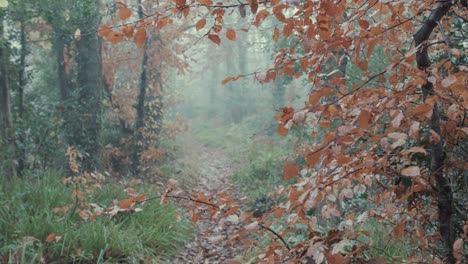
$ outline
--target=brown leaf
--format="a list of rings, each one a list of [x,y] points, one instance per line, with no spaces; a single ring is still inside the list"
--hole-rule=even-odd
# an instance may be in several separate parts
[[[119,1],[115,2],[115,3],[117,7],[125,8],[128,6],[126,4],[120,1]]]
[[[463,243],[464,245],[463,240],[462,238],[459,238],[454,242],[453,247],[453,253],[456,259],[460,261],[460,264],[463,260],[464,256],[466,257],[466,253],[464,250]]]
[[[54,241],[57,236],[58,235],[54,233],[50,233],[47,237],[45,241],[49,243],[50,242]]]
[[[327,96],[331,94],[332,93],[332,89],[328,87],[324,88],[323,88],[317,91],[316,91],[309,96],[309,103],[313,105],[316,105],[323,96]]]
[[[286,180],[292,179],[292,178],[298,174],[300,169],[298,165],[292,162],[288,162],[283,168],[284,178]]]
[[[232,207],[228,210],[225,212],[225,216],[229,216],[233,214],[239,210],[240,208],[240,206],[234,206]]]
[[[230,76],[226,78],[222,81],[222,85],[224,85],[234,80],[234,79],[235,78]]]
[[[270,11],[263,9],[265,10],[261,10],[257,15],[254,23],[252,24],[258,27],[261,23],[263,21],[268,17],[270,13],[268,12]]]
[[[212,0],[196,0],[203,5],[205,5],[209,6],[213,4]]]
[[[147,33],[145,28],[141,28],[139,29],[138,29],[134,36],[134,41],[137,46],[137,47],[141,48],[145,44],[147,36]]]
[[[103,38],[107,37],[107,35],[111,33],[112,32],[113,32],[111,28],[107,25],[103,24],[101,24],[98,29],[97,31],[98,35],[98,36],[105,37]]]
[[[361,112],[357,120],[358,123],[360,128],[365,129],[367,129],[370,125],[372,123],[371,116],[372,118],[372,114],[369,111],[365,110],[361,110]]]
[[[279,38],[279,29],[275,27],[273,36],[272,37],[275,42],[277,42]]]
[[[345,260],[344,256],[339,253],[335,254],[333,254],[326,252],[325,254],[326,260],[327,258],[328,263],[333,264],[339,264],[346,263]]]
[[[106,36],[109,41],[114,44],[115,44],[123,40],[124,38],[124,34],[119,32],[112,31],[111,33],[110,33]]]
[[[449,76],[442,80],[441,85],[442,83],[442,86],[446,88],[455,83],[456,83],[457,79],[458,78],[454,75],[449,75]]]
[[[122,29],[123,34],[128,38],[132,38],[133,37],[134,27],[132,26],[127,26],[129,25],[125,26]]]
[[[338,9],[336,7],[334,3],[333,3],[328,0],[323,0],[322,2],[322,6],[327,14],[331,16],[336,16],[338,13]]]
[[[291,22],[289,22],[284,26],[283,31],[283,36],[286,38],[288,38],[290,34],[291,34],[294,27],[294,24]]]
[[[417,166],[411,166],[406,168],[401,171],[401,174],[405,176],[417,176],[421,175],[420,168]]]
[[[318,161],[321,156],[320,150],[319,152],[311,153],[306,154],[306,161],[310,167],[313,167]]]
[[[256,14],[256,13],[258,9],[258,1],[256,0],[248,0],[248,3],[252,13],[255,14]]]
[[[236,38],[236,33],[233,29],[229,29],[226,31],[226,35],[227,39],[232,40],[230,41],[234,41]]]
[[[206,24],[206,19],[203,19],[199,20],[196,24],[196,30],[198,31],[202,29]]]
[[[122,7],[124,8],[120,8],[118,12],[118,16],[121,20],[125,20],[129,18],[130,17],[132,13],[130,9],[126,7]]]
[[[398,223],[398,224],[393,227],[391,234],[394,238],[398,238],[404,235],[405,234],[406,220],[403,220]]]
[[[198,213],[193,213],[192,215],[192,219],[191,217],[193,223],[197,223],[199,221],[200,217],[200,213],[196,212]]]
[[[283,124],[279,124],[277,128],[277,132],[278,134],[283,136],[287,136],[288,132],[288,129],[285,128]]]
[[[367,20],[361,19],[359,19],[358,22],[362,30],[365,30],[369,28],[370,24]]]
[[[141,202],[145,200],[149,197],[149,194],[140,194],[142,195],[138,195],[134,197],[134,201],[137,202]]]
[[[218,45],[220,45],[221,40],[219,36],[214,34],[208,34],[208,38],[213,42]]]
[[[122,199],[119,203],[118,207],[121,209],[127,209],[134,205],[135,203],[135,201],[133,197],[131,198]]]

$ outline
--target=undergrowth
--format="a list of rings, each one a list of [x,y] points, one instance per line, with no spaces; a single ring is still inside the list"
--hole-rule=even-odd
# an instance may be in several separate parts
[[[128,263],[151,262],[157,263],[160,258],[168,257],[176,253],[178,249],[192,234],[192,227],[190,223],[183,220],[179,222],[175,221],[177,210],[175,206],[170,204],[160,205],[158,200],[150,201],[140,207],[144,210],[137,213],[120,214],[113,218],[101,217],[93,221],[84,222],[78,215],[52,213],[52,209],[74,202],[70,196],[73,188],[59,183],[59,173],[50,173],[41,178],[18,179],[11,181],[2,180],[0,190],[0,263],[24,263],[53,262],[62,263],[66,262],[83,263],[113,263],[121,261]],[[105,208],[115,199],[127,197],[123,190],[124,186],[113,183],[107,183],[102,188],[94,191],[90,201]],[[46,243],[46,238],[53,233],[57,235],[57,239]],[[141,192],[151,192],[149,188],[134,186]]]

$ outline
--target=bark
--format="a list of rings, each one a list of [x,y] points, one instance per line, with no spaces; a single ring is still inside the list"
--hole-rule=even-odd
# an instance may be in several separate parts
[[[144,148],[144,137],[143,133],[145,122],[145,102],[147,91],[147,86],[148,78],[147,74],[148,62],[148,56],[147,52],[148,46],[148,39],[146,39],[143,47],[142,56],[140,79],[139,86],[139,92],[137,100],[136,111],[137,114],[135,123],[134,140],[134,148],[132,158],[132,167],[134,174],[138,176],[140,172],[140,155]],[[138,0],[139,19],[143,19],[143,12],[141,0]]]
[[[10,86],[8,78],[9,74],[8,69],[9,59],[7,47],[7,42],[4,38],[4,12],[0,9],[0,146],[2,146],[1,154],[6,156],[4,160],[0,164],[4,166],[3,172],[7,178],[11,178],[16,177],[16,168],[12,159],[15,149],[14,142],[14,135],[11,109]]]
[[[78,99],[80,116],[77,117],[81,119],[81,132],[76,141],[83,151],[89,155],[84,161],[84,169],[89,170],[95,170],[99,165],[98,158],[101,148],[100,138],[101,126],[101,106],[103,86],[103,82],[101,73],[101,47],[100,38],[95,34],[82,35],[81,40],[76,42],[77,56],[76,55],[77,71]],[[97,28],[99,24],[99,20],[97,20],[93,28]]]
[[[442,110],[440,103],[434,105],[433,113],[429,124],[430,128],[441,136],[440,142],[432,143],[431,150],[431,169],[436,182],[437,190],[437,199],[439,218],[439,230],[443,246],[445,263],[457,263],[453,253],[454,234],[453,225],[453,216],[454,212],[453,197],[453,193],[450,184],[444,174],[445,155],[443,147],[444,145],[444,140],[440,133],[440,125]],[[420,46],[416,54],[416,60],[418,67],[422,70],[427,69],[431,64],[428,51],[427,41],[438,22],[446,15],[453,4],[453,1],[442,1],[432,12],[415,34],[413,36],[416,47]],[[428,81],[423,85],[422,90],[424,99],[433,94],[434,94],[434,87],[432,83]],[[430,71],[426,74],[430,77]]]
[[[20,21],[20,44],[21,48],[20,51],[20,55],[18,79],[18,116],[19,122],[24,123],[24,91],[26,84],[26,61],[27,49],[25,25],[25,21]],[[24,131],[20,131],[18,137],[19,147],[17,147],[18,153],[18,174],[21,175],[23,174],[25,167],[26,158],[25,143],[25,138]]]

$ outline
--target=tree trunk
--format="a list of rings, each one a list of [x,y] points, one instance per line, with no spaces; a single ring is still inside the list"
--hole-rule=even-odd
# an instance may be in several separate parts
[[[140,77],[139,88],[139,92],[137,100],[136,111],[137,114],[135,123],[134,136],[134,148],[132,158],[132,169],[134,174],[138,176],[140,172],[140,155],[144,148],[144,140],[145,110],[145,102],[147,90],[147,83],[148,75],[147,77],[148,59],[147,49],[148,47],[148,39],[146,39],[143,47],[142,54],[141,70]],[[141,0],[138,0],[139,19],[143,19],[143,12]]]
[[[432,143],[431,150],[431,170],[436,182],[437,192],[437,197],[439,221],[439,229],[444,251],[444,262],[450,264],[457,263],[453,253],[454,234],[453,225],[453,216],[454,210],[452,189],[447,179],[444,174],[445,153],[443,148],[444,144],[444,140],[441,135],[440,124],[442,109],[441,103],[435,103],[432,116],[429,122],[430,128],[441,136],[439,142]],[[428,47],[426,42],[439,21],[445,16],[453,4],[453,1],[445,1],[440,3],[436,9],[434,9],[430,15],[419,29],[413,36],[415,41],[415,47],[421,45],[416,54],[416,59],[418,67],[422,70],[427,69],[431,64],[428,52]],[[434,87],[432,83],[428,81],[422,86],[423,97],[426,98],[434,93]],[[430,71],[426,74],[430,78]]]
[[[27,45],[26,40],[25,21],[20,21],[20,45],[21,47],[20,51],[20,55],[18,79],[18,119],[19,123],[24,124],[24,91],[26,83],[26,65]],[[25,167],[26,158],[25,139],[25,135],[23,130],[19,131],[18,142],[17,146],[18,156],[18,174],[23,175]]]
[[[13,158],[15,149],[14,142],[14,135],[11,110],[10,85],[8,78],[9,74],[8,70],[9,60],[7,45],[8,46],[7,40],[4,39],[4,11],[0,9],[0,144],[2,153],[0,154],[5,156],[0,164],[0,168],[3,167],[3,172],[7,178],[11,178],[16,177],[16,169]]]
[[[90,0],[78,3],[74,2],[72,16],[67,24],[62,24],[62,20],[51,14],[48,19],[54,29],[54,38],[53,42],[57,61],[57,79],[61,97],[63,124],[62,130],[66,143],[73,146],[85,156],[82,162],[84,170],[91,171],[99,167],[99,156],[101,148],[100,140],[101,122],[101,112],[103,85],[101,66],[101,45],[100,40],[96,34],[83,34],[80,40],[74,40],[66,33],[77,28],[98,28],[100,21],[98,0]]]
[[[101,68],[101,45],[100,40],[96,34],[88,34],[82,36],[80,40],[76,42],[77,51],[76,62],[78,67],[77,72],[78,100],[81,122],[81,133],[76,143],[81,146],[82,150],[90,156],[84,159],[84,169],[91,171],[99,167],[99,155],[102,147],[100,142],[101,122],[101,105],[103,88],[103,84]],[[97,28],[99,24],[99,20],[95,19],[96,23],[90,28]],[[94,15],[99,15],[97,11]]]

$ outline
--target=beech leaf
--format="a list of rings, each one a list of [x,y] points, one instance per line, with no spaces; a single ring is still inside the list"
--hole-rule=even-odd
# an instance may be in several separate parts
[[[418,176],[422,173],[420,173],[420,168],[417,166],[411,166],[406,168],[401,171],[401,174],[405,176]]]

